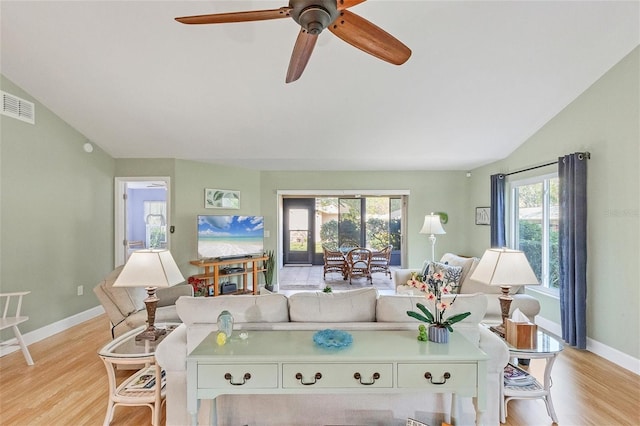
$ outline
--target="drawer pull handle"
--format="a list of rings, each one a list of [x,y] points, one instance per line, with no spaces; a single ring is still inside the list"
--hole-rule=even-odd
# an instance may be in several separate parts
[[[444,378],[444,380],[440,382],[435,382],[434,383],[432,374],[430,372],[426,372],[424,376],[427,380],[429,380],[432,384],[437,385],[445,384],[447,380],[448,379],[452,376],[451,375],[449,372],[445,372],[443,376]]]
[[[234,382],[233,380],[233,376],[229,373],[225,373],[224,378],[229,381],[230,384],[235,386],[239,386],[244,385],[247,381],[251,379],[251,374],[249,373],[245,373],[243,377],[243,381],[241,382]]]
[[[296,372],[295,378],[299,380],[302,385],[311,385],[316,384],[316,382],[322,378],[322,374],[319,372],[316,373],[314,377],[314,381],[312,382],[304,382],[302,373],[298,372],[297,374]]]
[[[380,374],[377,372],[374,373],[372,377],[373,380],[370,382],[364,382],[363,383],[361,374],[358,372],[357,371],[354,375],[354,379],[359,380],[360,384],[365,385],[371,385],[375,384],[376,380],[377,380],[380,378]]]

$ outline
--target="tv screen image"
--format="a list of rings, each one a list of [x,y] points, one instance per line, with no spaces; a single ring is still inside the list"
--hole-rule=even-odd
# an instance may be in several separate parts
[[[198,258],[228,258],[261,255],[264,249],[264,220],[263,216],[199,215],[197,221],[197,244]]]

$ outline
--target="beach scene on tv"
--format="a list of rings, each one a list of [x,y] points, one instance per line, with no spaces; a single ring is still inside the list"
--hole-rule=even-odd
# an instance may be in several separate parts
[[[253,255],[259,255],[263,254],[264,220],[263,216],[236,216],[202,215],[198,217],[198,255],[199,259],[208,258],[214,258],[237,257]]]

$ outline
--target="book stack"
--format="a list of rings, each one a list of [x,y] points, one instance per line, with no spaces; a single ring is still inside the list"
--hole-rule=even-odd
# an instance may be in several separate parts
[[[536,382],[534,377],[524,370],[510,363],[504,368],[504,386],[514,386],[521,387],[532,385]]]
[[[143,370],[141,370],[135,375],[131,378],[129,382],[125,387],[126,390],[149,390],[153,389],[156,383],[155,372],[155,366],[150,366]],[[163,389],[166,384],[166,374],[163,369],[161,372],[161,385]]]

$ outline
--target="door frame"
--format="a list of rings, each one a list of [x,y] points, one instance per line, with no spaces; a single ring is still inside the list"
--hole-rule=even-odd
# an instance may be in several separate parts
[[[124,195],[127,193],[128,183],[153,182],[164,182],[166,187],[166,216],[167,230],[171,220],[171,192],[170,177],[166,176],[160,177],[114,177],[114,268],[124,264],[126,257],[126,247],[127,243],[126,238],[127,223],[126,219],[127,215],[127,203]],[[167,231],[167,249],[170,250],[171,239],[170,237],[171,233]]]
[[[366,196],[399,196],[403,199],[402,206],[402,215],[404,219],[401,224],[401,268],[406,267],[408,258],[407,251],[407,241],[404,235],[407,235],[408,217],[408,197],[411,191],[407,189],[396,189],[394,190],[277,190],[277,243],[278,263],[278,270],[284,266],[283,257],[284,244],[283,243],[283,199],[287,197],[323,197]]]

